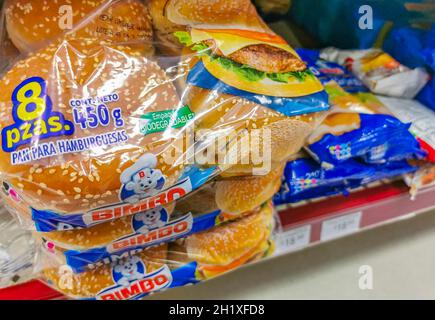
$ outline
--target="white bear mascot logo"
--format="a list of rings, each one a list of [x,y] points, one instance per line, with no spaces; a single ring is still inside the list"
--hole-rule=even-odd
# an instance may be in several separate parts
[[[126,287],[133,281],[142,279],[146,275],[146,271],[145,267],[140,258],[136,257],[132,257],[124,260],[119,260],[114,267],[114,272],[118,273],[120,277],[116,281],[117,284],[121,286]],[[139,266],[140,267],[145,270],[139,270]]]
[[[139,225],[137,229],[135,228],[136,231],[142,234],[147,234],[151,230],[163,227],[167,224],[168,220],[168,215],[165,209],[161,207],[157,207],[135,215],[134,219]]]
[[[134,164],[122,173],[120,179],[123,186],[120,195],[121,200],[130,203],[135,203],[141,200],[156,194],[162,189],[165,184],[165,178],[160,170],[156,169],[157,163],[157,159],[155,155],[151,154],[145,154]]]

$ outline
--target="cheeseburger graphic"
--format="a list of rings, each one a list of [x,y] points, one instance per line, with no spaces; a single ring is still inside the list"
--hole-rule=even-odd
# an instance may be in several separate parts
[[[155,25],[157,36],[165,46],[164,51],[171,53],[181,52],[180,43],[194,51],[200,53],[202,62],[209,73],[229,86],[245,91],[275,97],[299,97],[319,92],[323,90],[322,86],[312,74],[293,49],[280,37],[273,33],[260,18],[251,2],[247,0],[205,1],[169,0],[150,0],[149,5],[151,14]]]

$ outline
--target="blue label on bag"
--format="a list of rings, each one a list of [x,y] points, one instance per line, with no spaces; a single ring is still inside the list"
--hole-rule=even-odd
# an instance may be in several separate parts
[[[318,141],[308,146],[309,151],[322,163],[330,165],[336,165],[355,157],[363,157],[369,154],[372,154],[371,158],[389,160],[386,155],[388,154],[387,149],[395,147],[394,152],[396,160],[401,153],[405,158],[411,153],[416,150],[414,145],[400,143],[400,139],[417,142],[409,131],[410,124],[404,124],[396,118],[388,115],[372,114],[359,114],[360,120],[360,128],[340,135],[326,134]],[[393,144],[394,140],[398,143]],[[380,156],[379,152],[383,152]]]
[[[218,168],[214,167],[206,169],[200,169],[196,167],[188,167],[185,171],[177,184],[141,200],[135,203],[131,203],[121,202],[113,205],[97,208],[85,213],[80,214],[64,215],[49,211],[32,209],[32,218],[35,224],[37,231],[44,232],[67,230],[85,228],[119,218],[135,214],[167,204],[183,197],[189,193],[197,189],[205,183],[218,172]]]
[[[66,259],[66,263],[77,273],[83,272],[87,269],[93,269],[105,264],[130,256],[141,251],[146,248],[156,246],[160,244],[171,242],[199,232],[207,230],[217,225],[217,219],[221,212],[220,210],[193,218],[192,214],[188,214],[169,222],[163,226],[152,229],[147,229],[139,228],[139,232],[126,236],[114,241],[107,246],[88,250],[68,250],[64,252]]]
[[[394,177],[410,173],[417,171],[420,167],[412,165],[406,160],[401,160],[399,161],[392,161],[382,164],[372,164],[371,166],[375,172],[373,174],[361,179],[360,184],[366,184],[375,181]]]
[[[284,180],[281,189],[275,196],[274,200],[275,204],[281,204],[292,203],[315,198],[347,193],[350,181],[359,181],[366,177],[373,175],[376,171],[367,165],[354,160],[349,160],[344,162],[340,165],[328,170],[324,169],[318,162],[310,158],[302,158],[289,162],[286,166],[284,173]]]
[[[328,110],[329,108],[327,93],[324,91],[306,96],[293,98],[266,96],[245,91],[235,88],[226,84],[215,77],[207,71],[201,60],[191,70],[187,78],[187,83],[199,87],[211,90],[215,90],[222,93],[241,97],[261,105],[268,107],[287,116],[293,116]]]
[[[420,144],[414,136],[409,132],[405,132],[404,134],[395,136],[390,139],[384,144],[377,147],[371,149],[363,158],[368,163],[384,163],[403,160],[408,159],[424,159],[428,154],[421,148]]]
[[[145,265],[140,258],[134,256],[128,259],[120,260],[112,266],[112,278],[116,284],[102,290],[96,295],[95,300],[138,300],[152,293],[164,290],[170,288],[184,286],[188,284],[194,284],[198,282],[195,275],[197,268],[197,264],[193,262],[171,271],[167,264],[156,270],[148,273]]]

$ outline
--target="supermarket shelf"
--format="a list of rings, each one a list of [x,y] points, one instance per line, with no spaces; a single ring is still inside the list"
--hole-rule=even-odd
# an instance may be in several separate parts
[[[416,199],[411,200],[408,187],[401,181],[386,184],[382,184],[354,192],[346,197],[342,196],[314,201],[281,209],[279,213],[282,225],[282,230],[277,237],[277,255],[282,255],[299,250],[312,245],[349,235],[383,224],[392,222],[399,219],[410,218],[419,213],[428,211],[435,207],[435,187],[419,192]],[[62,295],[38,281],[34,280],[20,285],[0,290],[0,299],[27,300],[64,299]]]
[[[28,282],[3,289],[0,289],[0,300],[52,300],[63,299],[63,295],[52,289],[41,282],[37,280],[33,280]]]
[[[341,196],[283,209],[279,212],[283,230],[278,237],[278,241],[282,242],[278,248],[280,254],[286,254],[300,249],[307,246],[342,237],[400,219],[410,218],[419,213],[426,212],[435,208],[435,188],[431,188],[420,191],[415,199],[411,200],[408,188],[401,180],[387,184],[383,184],[353,193],[346,197]]]

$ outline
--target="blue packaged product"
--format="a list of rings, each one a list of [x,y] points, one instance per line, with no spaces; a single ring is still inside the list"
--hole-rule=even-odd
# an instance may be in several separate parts
[[[386,115],[357,114],[359,121],[359,128],[338,135],[329,133],[322,136],[319,140],[312,143],[307,147],[310,153],[314,155],[324,166],[334,166],[339,164],[352,158],[363,157],[372,154],[369,158],[380,160],[378,149],[382,149],[385,156],[388,142],[396,136],[405,136],[410,135],[408,130],[410,126],[402,123],[394,117]],[[409,154],[407,146],[403,146],[406,155]]]
[[[305,61],[315,76],[324,84],[328,83],[330,81],[334,81],[347,92],[351,93],[360,92],[368,92],[369,90],[365,87],[363,83],[344,67],[337,63],[324,60],[320,58],[320,51],[311,49],[304,49],[300,48],[296,50],[304,62]]]
[[[423,29],[404,26],[397,27],[392,30],[386,39],[384,45],[384,49],[388,52],[401,63],[411,68],[422,67],[426,67],[435,73],[435,24],[433,24],[431,29],[427,30]]]
[[[360,181],[361,184],[365,184],[373,182],[379,180],[391,178],[414,172],[418,170],[420,166],[412,164],[406,160],[401,160],[399,161],[393,161],[382,164],[375,164],[371,165],[374,171],[372,175],[366,177]]]
[[[368,176],[371,176],[375,171],[369,166],[354,160],[349,160],[344,162],[340,165],[328,170],[324,169],[313,159],[307,157],[303,157],[288,163],[285,169],[284,179],[282,187],[273,200],[277,205],[281,204],[292,203],[315,198],[347,193],[349,184],[349,180],[358,181]]]
[[[388,109],[373,95],[368,93],[348,94],[333,81],[324,85],[330,97],[330,101],[334,108],[317,129],[313,132],[308,141],[307,149],[313,157],[326,167],[330,168],[350,159],[361,157],[370,162],[382,162],[413,158],[423,158],[425,155],[415,137],[409,132],[410,124],[403,123],[395,117],[388,114]]]
[[[421,91],[416,98],[422,103],[435,110],[435,80],[433,79],[433,75],[435,72],[435,24],[433,24],[431,29],[427,30],[404,26],[394,28],[386,39],[384,45],[384,49],[397,59],[398,61],[411,68],[422,67],[426,67],[432,75],[432,78],[428,84]]]
[[[426,157],[427,153],[421,148],[420,144],[414,136],[408,131],[406,131],[399,135],[392,137],[383,144],[379,146],[369,149],[371,150],[362,157],[368,163],[385,163],[409,159],[423,159]]]

